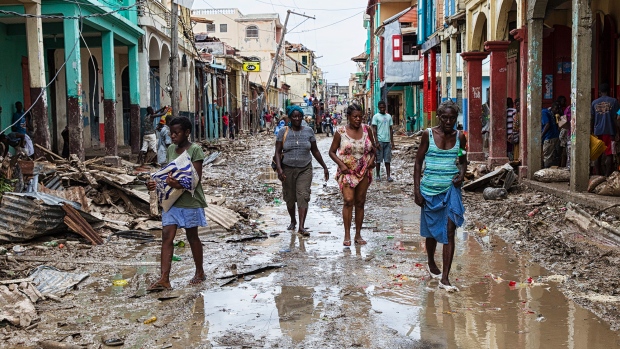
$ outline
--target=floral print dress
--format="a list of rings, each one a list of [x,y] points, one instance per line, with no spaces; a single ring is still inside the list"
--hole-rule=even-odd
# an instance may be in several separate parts
[[[339,168],[336,174],[336,179],[341,190],[345,186],[354,188],[363,180],[364,176],[368,176],[369,184],[372,182],[372,170],[368,168],[370,166],[373,152],[373,145],[368,133],[368,126],[363,124],[363,135],[361,139],[357,140],[351,138],[347,135],[346,126],[338,127],[337,131],[341,137],[340,146],[337,153],[338,157],[350,170],[350,174],[342,174]]]

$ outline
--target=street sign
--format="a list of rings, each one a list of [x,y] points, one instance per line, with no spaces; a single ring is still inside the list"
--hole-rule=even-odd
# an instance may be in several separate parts
[[[243,71],[248,72],[260,72],[260,62],[244,62],[243,65]]]

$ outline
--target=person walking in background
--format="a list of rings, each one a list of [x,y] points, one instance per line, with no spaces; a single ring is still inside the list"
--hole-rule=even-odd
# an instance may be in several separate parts
[[[228,134],[229,126],[230,125],[229,114],[228,112],[224,112],[223,117],[222,115],[223,127],[223,138],[227,138]]]
[[[614,141],[616,134],[620,134],[618,114],[620,107],[618,100],[612,97],[608,96],[610,86],[606,83],[602,83],[599,88],[600,97],[592,102],[591,113],[591,131],[594,136],[603,141],[606,147],[605,153],[596,160],[596,174],[608,176],[612,174],[614,170],[612,141]]]
[[[272,125],[272,120],[273,116],[271,112],[268,112],[265,116],[265,122],[267,131],[270,132]]]
[[[514,161],[519,161],[520,145],[520,127],[521,123],[520,118],[520,99],[516,98],[514,102],[514,107],[516,111],[513,117],[513,130],[511,139],[509,139],[513,145],[513,157]]]
[[[170,135],[170,130],[168,125],[171,118],[164,116],[160,120],[160,122],[158,126],[159,134],[158,142],[157,159],[158,164],[162,167],[167,164],[167,150],[172,143]]]
[[[466,138],[464,134],[454,128],[458,115],[458,106],[451,99],[441,103],[437,111],[440,125],[424,130],[416,157],[414,171],[414,187],[415,203],[422,208],[420,228],[420,235],[426,239],[425,243],[428,261],[427,270],[433,279],[440,279],[438,287],[452,293],[460,290],[450,283],[449,276],[455,248],[455,229],[464,223],[464,209],[462,202],[461,186],[467,169]],[[435,250],[438,242],[443,244],[443,269],[439,269],[434,259]],[[426,164],[422,178],[422,166]]]
[[[157,153],[157,138],[155,132],[154,119],[162,116],[166,114],[167,106],[165,106],[156,112],[149,106],[147,109],[147,114],[144,118],[143,123],[143,140],[142,147],[138,156],[138,161],[140,164],[144,164],[147,151],[151,150],[155,153]]]
[[[283,198],[287,205],[287,209],[291,220],[287,230],[294,230],[297,224],[295,208],[297,204],[299,219],[299,227],[297,232],[305,237],[311,235],[305,227],[305,223],[310,199],[312,179],[312,156],[316,159],[324,170],[325,182],[329,179],[328,169],[317,147],[314,131],[310,127],[302,126],[302,122],[304,113],[302,107],[294,105],[287,108],[288,115],[291,121],[291,127],[282,127],[277,134],[275,148],[275,160],[277,176],[283,184]]]
[[[351,246],[350,231],[354,206],[355,208],[355,235],[354,240],[355,244],[365,245],[366,241],[361,237],[361,229],[363,225],[364,213],[367,191],[372,181],[372,169],[376,166],[375,161],[376,148],[372,128],[363,123],[364,117],[362,108],[356,104],[350,104],[346,111],[348,125],[338,127],[334,134],[332,144],[329,151],[329,156],[338,166],[336,177],[343,197],[343,207],[342,214],[345,233],[343,246]]]
[[[542,109],[542,115],[541,119],[542,123],[543,156],[543,167],[548,168],[556,164],[559,153],[559,131],[555,117],[561,113],[560,107],[558,103],[554,102],[551,108]]]
[[[376,169],[377,182],[381,180],[380,171],[381,163],[385,161],[386,174],[388,182],[393,182],[390,165],[392,153],[392,149],[395,149],[393,137],[393,120],[391,115],[386,112],[386,104],[383,100],[378,103],[379,112],[372,117],[372,125],[374,132],[377,136],[377,153],[376,160],[377,164]]]

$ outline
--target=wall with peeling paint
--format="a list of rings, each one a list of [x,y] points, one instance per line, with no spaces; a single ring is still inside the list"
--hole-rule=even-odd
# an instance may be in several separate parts
[[[15,111],[14,105],[16,101],[23,101],[24,97],[23,92],[22,75],[21,56],[27,56],[26,36],[6,36],[6,25],[0,24],[0,61],[2,64],[2,69],[0,69],[0,107],[2,107],[2,112],[0,115],[0,124],[3,129],[11,124],[12,116]]]

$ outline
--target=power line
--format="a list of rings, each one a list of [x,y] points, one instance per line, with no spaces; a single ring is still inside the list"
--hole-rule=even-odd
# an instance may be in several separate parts
[[[324,26],[317,28],[299,31],[297,32],[292,32],[288,34],[298,33],[301,33],[319,30],[322,29],[338,24],[352,18],[361,14],[365,12],[365,9],[364,11],[358,12],[351,16]]]
[[[122,6],[115,10],[102,13],[98,13],[82,16],[84,15],[75,16],[53,15],[44,15],[26,14],[13,11],[0,10],[0,14],[3,14],[15,16],[29,18],[54,19],[77,19],[97,17],[101,17],[127,10],[131,9],[139,5],[141,3],[137,2],[135,4],[128,6]]]
[[[333,9],[327,9],[305,8],[297,7],[296,3],[294,1],[294,4],[295,8],[300,10],[319,11],[328,11],[333,12],[340,11],[357,10],[364,9],[364,7],[347,8]],[[271,3],[272,6],[285,7],[289,7],[291,6],[281,5],[275,5]],[[267,4],[271,4],[264,1],[258,0],[254,0],[257,2]]]

